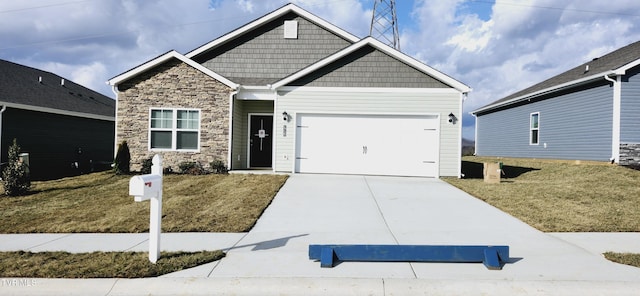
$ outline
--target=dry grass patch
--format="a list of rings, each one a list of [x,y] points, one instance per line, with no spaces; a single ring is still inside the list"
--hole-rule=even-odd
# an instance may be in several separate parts
[[[594,162],[559,161],[527,159],[504,159],[473,157],[463,157],[463,167],[464,179],[444,178],[447,182],[543,231],[550,232],[635,232],[640,231],[640,171],[606,163]],[[505,174],[500,184],[487,184],[482,181],[482,162],[503,162]]]
[[[618,263],[632,266],[636,267],[640,267],[640,254],[620,253],[606,252],[608,253],[604,253],[605,258],[606,258],[611,261]]]
[[[149,202],[134,202],[133,197],[128,195],[128,183],[131,176],[116,176],[109,172],[103,172],[58,180],[33,183],[31,195],[20,197],[0,197],[0,233],[63,233],[96,232],[118,233],[129,232],[137,233],[149,231]],[[167,232],[245,232],[251,228],[286,180],[287,175],[253,175],[231,174],[194,176],[188,175],[165,175],[164,179],[162,231]]]
[[[196,253],[176,252],[165,252],[155,265],[148,261],[148,253],[140,252],[101,252],[74,254],[63,252],[43,252],[39,253],[21,252],[0,252],[0,277],[58,278],[131,278],[154,277],[190,268],[221,259],[225,254],[220,251],[205,251]]]

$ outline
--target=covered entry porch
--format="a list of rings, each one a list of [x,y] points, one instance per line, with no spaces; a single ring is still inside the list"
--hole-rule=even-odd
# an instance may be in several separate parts
[[[254,93],[246,93],[240,92],[234,96],[232,103],[231,130],[231,153],[230,170],[273,170],[273,165],[274,143],[275,139],[274,126],[274,102],[275,96],[264,95],[257,95]]]

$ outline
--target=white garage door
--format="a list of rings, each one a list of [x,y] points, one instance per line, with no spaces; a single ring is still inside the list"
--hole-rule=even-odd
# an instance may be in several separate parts
[[[363,174],[374,175],[417,176],[434,177],[438,176],[439,145],[438,140],[438,117],[434,115],[427,116],[407,115],[338,115],[316,114],[299,114],[297,118],[296,159],[296,172],[311,173]]]

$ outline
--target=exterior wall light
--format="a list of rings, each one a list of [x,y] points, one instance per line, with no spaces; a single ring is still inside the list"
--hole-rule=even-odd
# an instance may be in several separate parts
[[[456,116],[452,113],[451,113],[447,116],[449,117],[448,122],[452,124],[454,124],[458,121],[457,120]]]
[[[283,121],[288,122],[289,120],[289,114],[285,111],[282,113],[283,117]]]

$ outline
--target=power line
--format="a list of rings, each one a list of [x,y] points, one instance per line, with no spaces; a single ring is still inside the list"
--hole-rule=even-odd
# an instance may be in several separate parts
[[[491,1],[475,0],[471,0],[471,2],[481,3],[495,5],[499,5],[514,6],[526,8],[533,8],[551,10],[567,11],[585,13],[599,14],[614,15],[623,16],[640,17],[640,14],[625,13],[613,12],[601,11],[582,9],[566,8],[547,6],[533,5],[527,4],[523,4],[511,2],[499,2]]]
[[[45,8],[59,6],[63,6],[67,5],[80,3],[85,2],[89,2],[93,0],[81,0],[79,1],[75,1],[59,3],[46,5],[37,6],[15,9],[0,11],[0,14],[5,13],[19,12],[20,11],[31,10]]]

